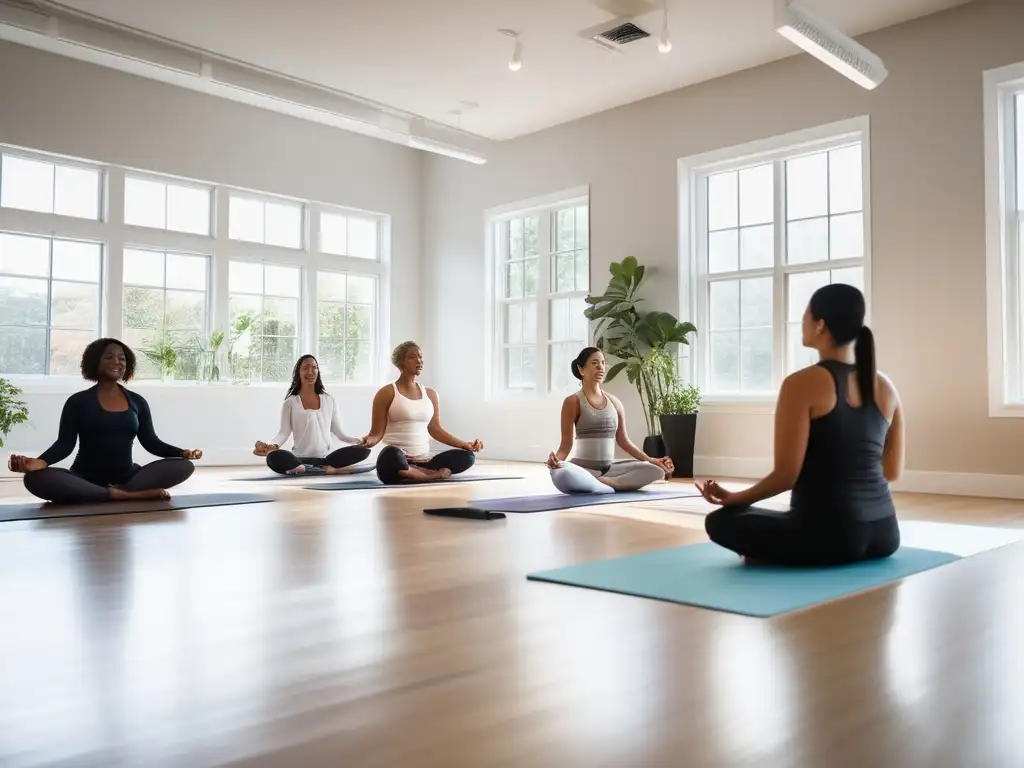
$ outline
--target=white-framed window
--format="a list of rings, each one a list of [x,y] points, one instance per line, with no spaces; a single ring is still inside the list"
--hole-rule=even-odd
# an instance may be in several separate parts
[[[103,212],[102,199],[103,172],[99,167],[53,159],[46,159],[11,151],[0,153],[0,208],[5,208],[91,220],[100,220]]]
[[[304,206],[298,202],[284,199],[264,198],[245,193],[231,191],[229,199],[228,223],[229,239],[245,242],[262,244],[297,250],[302,248],[304,243]]]
[[[1024,417],[1024,62],[984,73],[985,158],[986,168],[987,276],[989,411],[991,417]]]
[[[367,386],[378,379],[389,329],[391,220],[387,215],[235,188],[209,181],[178,178],[159,172],[95,163],[0,145],[0,374],[13,377],[78,376],[81,350],[101,334],[123,338],[138,354],[140,380],[200,383],[214,380],[278,386],[289,378],[296,358],[305,352],[324,353],[333,386]]]
[[[141,379],[171,377],[180,380],[199,380],[203,374],[203,359],[202,350],[207,338],[210,260],[209,256],[127,247],[123,251],[122,335],[126,343],[139,353],[137,377]]]
[[[577,384],[570,371],[570,363],[589,342],[589,324],[583,314],[586,308],[585,297],[590,289],[589,228],[589,193],[585,188],[493,210],[488,213],[488,253],[493,277],[492,392],[496,394],[528,393],[561,394],[574,390]]]
[[[230,320],[233,336],[231,367],[235,378],[243,377],[256,382],[290,382],[293,365],[299,354],[301,289],[302,283],[302,267],[295,266],[233,260],[229,262],[228,292]]]
[[[681,243],[682,317],[692,317],[698,331],[691,359],[691,377],[705,394],[705,400],[772,401],[784,377],[816,360],[801,344],[801,320],[810,297],[818,287],[835,282],[849,283],[863,290],[870,309],[869,135],[867,119],[856,119],[680,161],[682,239]]]
[[[204,236],[211,236],[212,188],[203,186],[177,182],[131,174],[125,176],[124,211],[124,223],[131,226],[151,228]]]
[[[99,334],[101,304],[102,247],[100,243],[0,232],[0,358],[3,362],[3,373],[17,375],[74,374],[78,372],[81,350]]]

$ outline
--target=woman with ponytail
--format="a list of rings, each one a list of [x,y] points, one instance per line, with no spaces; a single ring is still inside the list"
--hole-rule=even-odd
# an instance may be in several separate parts
[[[803,316],[802,344],[817,351],[820,361],[785,378],[776,407],[774,471],[745,491],[729,492],[714,481],[696,484],[706,500],[722,507],[707,515],[705,527],[711,540],[738,553],[748,561],[797,565],[831,565],[887,557],[899,549],[900,537],[889,483],[898,479],[903,470],[905,437],[903,408],[893,383],[876,369],[873,333],[865,324],[865,298],[857,288],[835,283],[815,291]],[[791,490],[791,510],[785,513],[756,507],[757,502]]]

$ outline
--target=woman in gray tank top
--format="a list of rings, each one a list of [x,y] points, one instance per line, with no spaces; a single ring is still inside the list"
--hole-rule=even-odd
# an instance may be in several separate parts
[[[674,469],[670,458],[650,458],[632,443],[627,434],[623,407],[618,399],[602,390],[601,385],[605,375],[605,358],[597,347],[586,347],[571,364],[572,374],[582,382],[581,390],[564,400],[561,412],[561,442],[557,451],[551,453],[547,462],[554,485],[563,493],[612,493],[616,491],[635,491],[654,482],[670,478]],[[615,461],[616,445],[631,456],[633,460]]]

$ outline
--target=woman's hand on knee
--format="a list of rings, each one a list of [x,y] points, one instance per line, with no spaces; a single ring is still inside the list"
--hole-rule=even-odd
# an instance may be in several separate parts
[[[557,469],[562,466],[562,461],[558,459],[557,455],[553,452],[551,452],[546,462],[546,466],[552,469]]]
[[[469,442],[465,442],[459,446],[461,449],[474,453],[481,452],[484,446],[482,441],[478,439]]]
[[[183,451],[183,458],[194,461],[201,459],[203,455],[203,451],[200,449],[190,449]]]
[[[650,463],[662,469],[665,474],[665,478],[668,479],[672,477],[674,473],[674,464],[669,456],[662,458],[651,458]]]
[[[11,455],[9,459],[8,466],[11,471],[22,474],[41,470],[47,468],[47,463],[40,459],[27,457],[20,455]]]
[[[269,444],[261,441],[257,441],[253,453],[257,456],[264,457],[275,450],[279,450],[279,446],[275,444]]]

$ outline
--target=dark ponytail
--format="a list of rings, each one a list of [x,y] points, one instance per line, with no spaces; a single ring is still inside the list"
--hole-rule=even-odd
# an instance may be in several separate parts
[[[854,348],[855,356],[856,374],[862,402],[866,405],[875,402],[874,388],[877,375],[874,335],[867,325],[861,327],[857,334]]]

